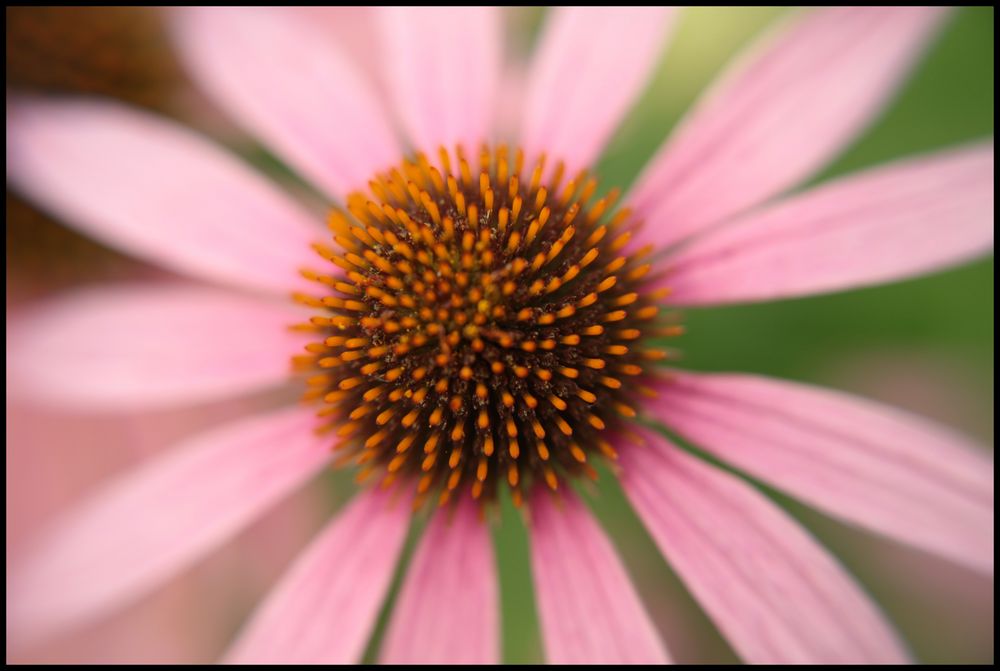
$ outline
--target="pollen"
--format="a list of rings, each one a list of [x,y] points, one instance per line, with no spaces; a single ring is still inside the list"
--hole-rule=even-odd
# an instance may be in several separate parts
[[[585,171],[569,177],[560,162],[548,167],[544,156],[525,169],[523,153],[501,146],[470,159],[460,147],[431,157],[421,154],[371,179],[367,193],[354,193],[328,217],[332,243],[315,247],[329,271],[302,273],[317,284],[316,295],[295,295],[297,301],[317,311],[303,328],[317,337],[293,363],[307,375],[306,400],[320,404],[320,429],[336,437],[337,463],[360,465],[359,478],[388,484],[405,479],[412,481],[418,505],[432,499],[443,505],[462,491],[488,503],[508,487],[515,504],[535,485],[558,489],[567,479],[596,476],[592,463],[617,458],[606,438],[636,415],[647,369],[667,354],[649,344],[654,337],[675,335],[648,284],[656,275],[647,249],[632,249],[630,212],[616,208],[617,191],[598,197],[598,182]]]

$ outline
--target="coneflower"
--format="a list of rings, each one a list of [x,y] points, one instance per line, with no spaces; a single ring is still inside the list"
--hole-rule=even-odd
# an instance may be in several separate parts
[[[290,358],[307,403],[220,428],[121,478],[47,532],[8,583],[8,627],[22,641],[44,636],[138,597],[228,538],[332,459],[369,484],[298,559],[233,644],[228,662],[357,662],[375,624],[415,508],[431,515],[390,617],[380,659],[391,662],[498,662],[498,595],[487,513],[506,491],[526,512],[545,652],[549,662],[665,662],[669,657],[614,549],[573,489],[598,461],[610,462],[653,539],[736,651],[749,662],[899,662],[908,656],[889,623],[843,568],[786,514],[744,481],[675,446],[652,427],[659,422],[721,459],[835,516],[992,574],[993,464],[965,440],[916,418],[841,394],[758,377],[698,374],[663,368],[662,338],[681,332],[672,306],[771,299],[837,290],[910,276],[990,252],[993,226],[993,141],[891,165],[768,202],[821,167],[875,115],[926,43],[943,12],[928,8],[833,8],[801,13],[737,63],[693,111],[627,195],[601,191],[588,170],[656,62],[673,12],[668,9],[555,9],[524,87],[520,133],[508,139],[493,132],[501,79],[499,12],[489,8],[378,9],[381,84],[372,87],[317,27],[280,10],[183,9],[176,28],[182,55],[205,90],[333,201],[326,234],[305,211],[207,142],[169,123],[108,103],[19,100],[8,113],[8,176],[32,199],[104,241],[227,289],[179,285],[98,289],[63,299],[8,334],[8,362],[17,392],[92,408],[196,402],[287,383]],[[378,91],[384,90],[410,144],[401,145]]]
[[[582,173],[564,181],[561,163],[543,183],[544,156],[526,174],[523,155],[500,147],[494,152],[484,147],[472,167],[460,148],[439,151],[440,171],[422,154],[370,183],[371,199],[358,192],[347,197],[348,213],[334,212],[329,221],[339,251],[320,245],[317,251],[334,266],[334,274],[309,273],[330,295],[297,294],[296,299],[319,312],[304,329],[320,336],[296,362],[309,373],[307,398],[322,399],[328,406],[321,411],[347,460],[361,465],[360,480],[381,470],[383,486],[406,476],[417,480],[418,503],[438,488],[442,504],[456,491],[470,493],[474,499],[495,500],[499,482],[508,485],[518,506],[525,491],[542,482],[555,491],[563,478],[595,473],[587,460],[617,456],[604,431],[635,415],[640,394],[656,395],[652,388],[623,382],[642,378],[647,362],[665,354],[649,345],[649,337],[677,332],[679,328],[658,326],[660,291],[646,290],[651,247],[629,255],[625,250],[631,236],[627,209],[612,215],[614,196],[594,200],[597,182]]]

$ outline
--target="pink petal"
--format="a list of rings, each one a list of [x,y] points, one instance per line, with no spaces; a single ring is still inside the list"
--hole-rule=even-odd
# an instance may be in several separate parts
[[[666,42],[666,35],[675,13],[674,7],[617,7],[565,7],[552,9],[530,72],[524,110],[525,115],[521,145],[529,158],[544,152],[553,160],[564,160],[570,175],[592,164],[631,105],[646,86]]]
[[[672,257],[663,281],[670,289],[672,303],[699,304],[765,300],[833,291],[887,282],[932,271],[990,253],[993,247],[994,211],[993,142],[907,161],[840,180],[784,200],[701,237]]]
[[[127,410],[159,405],[205,402],[278,385],[290,379],[292,355],[300,353],[305,342],[303,334],[290,331],[289,326],[303,319],[291,304],[273,304],[239,294],[201,286],[151,285],[81,290],[54,300],[9,327],[7,352],[8,386],[18,396],[89,410]]]
[[[741,480],[683,453],[653,431],[641,430],[648,445],[629,445],[622,448],[623,484],[627,494],[662,552],[737,652],[749,663],[901,663],[907,656],[891,628],[875,606],[838,563],[802,529],[771,502]]]
[[[196,81],[226,110],[327,193],[342,197],[352,190],[365,188],[374,173],[398,162],[402,154],[387,117],[370,83],[338,47],[324,26],[286,9],[237,7],[192,8],[179,12],[176,32],[181,53]]]
[[[685,238],[718,221],[765,200],[804,180],[846,147],[877,116],[921,54],[943,15],[941,8],[915,7],[825,8],[801,14],[755,46],[730,69],[696,107],[648,165],[631,196],[631,202],[647,224],[636,241],[664,246]]]
[[[19,101],[7,113],[7,175],[16,187],[56,216],[106,244],[180,272],[249,289],[285,293],[306,283],[297,273],[302,266],[313,262],[317,256],[308,246],[322,234],[322,228],[256,174],[188,130],[166,120],[110,102],[83,101],[56,103]]]
[[[409,525],[410,509],[408,501],[393,501],[389,492],[373,489],[360,494],[319,536],[298,558],[256,613],[226,657],[227,663],[334,664],[359,662],[390,583]]]
[[[530,513],[531,555],[537,602],[547,660],[553,664],[605,664],[668,663],[668,656],[653,625],[613,547],[585,506],[571,492],[564,492],[557,503],[548,491],[539,490],[531,501]]]
[[[327,34],[329,40],[357,67],[363,78],[372,83],[380,101],[385,102],[385,84],[381,81],[383,53],[372,46],[377,43],[378,37],[375,21],[375,9],[370,6],[288,6],[286,9],[298,14],[319,27]]]
[[[449,148],[460,142],[474,156],[481,143],[491,140],[500,71],[501,45],[501,17],[496,7],[392,7],[379,9],[378,16],[385,56],[386,76],[394,104],[415,149],[431,152],[443,145]]]
[[[748,375],[699,375],[676,372],[661,389],[661,397],[649,408],[659,421],[718,457],[832,515],[940,555],[980,571],[993,574],[994,501],[992,460],[981,450],[954,433],[901,411],[832,391]]]
[[[497,577],[489,526],[480,517],[478,504],[466,498],[453,509],[441,509],[435,514],[424,533],[407,573],[406,579],[393,610],[382,652],[382,664],[496,664],[500,663]]]
[[[44,636],[110,610],[150,591],[228,539],[320,469],[328,458],[330,438],[320,439],[312,432],[316,422],[313,411],[296,408],[238,422],[196,437],[116,480],[76,507],[44,535],[8,580],[7,621],[21,640]]]

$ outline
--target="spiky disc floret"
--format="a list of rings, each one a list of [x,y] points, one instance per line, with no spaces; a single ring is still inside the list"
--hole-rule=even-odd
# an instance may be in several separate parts
[[[595,200],[596,181],[582,174],[564,183],[558,164],[543,186],[544,158],[524,177],[520,151],[512,159],[503,147],[493,152],[484,148],[474,169],[458,149],[451,155],[443,149],[436,168],[422,154],[370,182],[370,195],[350,195],[346,212],[333,211],[329,224],[340,250],[317,245],[317,252],[338,269],[329,275],[306,274],[326,286],[329,296],[297,296],[297,300],[322,310],[308,326],[322,335],[297,362],[310,371],[308,398],[323,400],[324,426],[340,436],[335,448],[361,467],[361,480],[381,471],[383,480],[415,476],[419,501],[436,491],[442,504],[458,489],[468,488],[476,499],[492,500],[505,482],[518,502],[522,490],[542,480],[555,490],[563,478],[593,473],[590,462],[597,454],[614,460],[615,452],[601,434],[635,413],[634,404],[647,363],[664,355],[645,346],[647,337],[663,330],[656,295],[642,289],[651,267],[643,258],[646,250],[630,255],[624,252],[630,236],[627,211],[612,212],[616,194]]]

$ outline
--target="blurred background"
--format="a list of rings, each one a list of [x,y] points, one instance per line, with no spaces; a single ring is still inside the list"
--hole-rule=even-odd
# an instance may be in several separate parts
[[[754,372],[835,387],[915,411],[966,432],[991,449],[993,439],[993,258],[926,278],[829,296],[742,307],[693,310],[683,316],[689,333],[678,342],[686,368]],[[215,555],[126,612],[33,650],[8,650],[8,661],[85,662],[208,662],[216,658],[256,602],[323,521],[351,495],[350,474],[326,474]],[[189,85],[171,51],[161,13],[149,8],[21,8],[6,8],[8,90],[110,96],[181,119],[235,148],[266,170],[285,172],[259,149],[233,131]],[[265,396],[237,402],[133,416],[68,416],[28,407],[7,407],[7,557],[30,532],[104,480],[192,432],[275,400]],[[771,492],[839,557],[894,620],[920,662],[984,663],[993,660],[993,581],[835,522]],[[993,134],[993,8],[958,9],[887,113],[815,181],[901,157]],[[672,41],[648,90],[613,140],[598,168],[603,184],[628,185],[699,93],[734,53],[787,10],[771,8],[696,8],[683,11]],[[127,258],[71,231],[8,191],[6,198],[6,305],[8,316],[57,291],[97,282],[166,278],[168,274]],[[688,663],[733,662],[736,658],[660,556],[607,471],[598,486],[584,493],[614,540],[675,659]],[[517,512],[505,503],[495,526],[503,603],[503,653],[507,663],[538,662],[542,657],[531,586],[526,533]],[[524,63],[545,11],[521,8],[509,13],[510,52]],[[375,660],[381,624],[366,657]]]

